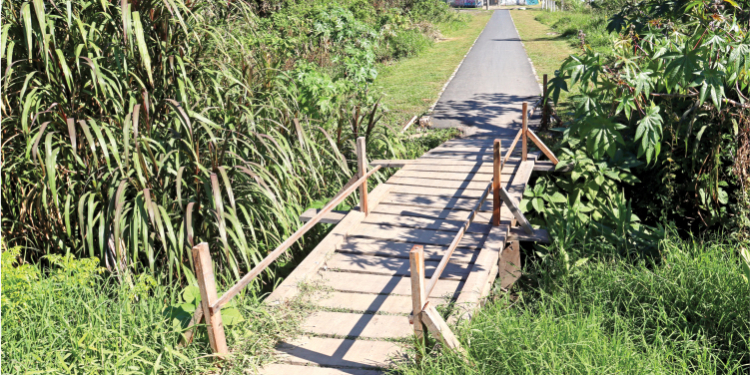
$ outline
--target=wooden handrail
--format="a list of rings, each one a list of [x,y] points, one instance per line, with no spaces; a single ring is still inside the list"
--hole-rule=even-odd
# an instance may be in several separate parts
[[[333,200],[326,205],[320,212],[275,249],[270,254],[239,281],[210,306],[209,311],[214,312],[218,310],[227,303],[285,251],[308,231],[314,227],[325,215],[342,202],[347,197],[364,183],[373,174],[382,168],[380,166],[376,166],[343,191]]]
[[[491,181],[474,207],[454,238],[449,247],[444,254],[440,262],[433,273],[433,274],[429,281],[426,291],[427,295],[429,296],[436,285],[441,275],[466,231],[476,217],[477,213],[486,200],[486,199],[493,185]]]

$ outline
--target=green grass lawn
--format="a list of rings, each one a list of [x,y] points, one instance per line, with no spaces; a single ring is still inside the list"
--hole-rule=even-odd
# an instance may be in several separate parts
[[[437,24],[443,38],[437,41],[417,56],[379,67],[380,74],[374,83],[375,88],[384,94],[383,103],[390,111],[387,118],[388,123],[395,124],[403,124],[413,116],[422,114],[436,101],[441,90],[491,17],[492,12],[481,11],[463,12],[468,18],[468,23],[461,23]]]

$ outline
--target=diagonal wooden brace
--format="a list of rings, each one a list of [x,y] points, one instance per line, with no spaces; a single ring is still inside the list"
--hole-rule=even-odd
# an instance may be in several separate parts
[[[548,158],[556,165],[560,162],[553,153],[531,129],[526,129],[527,134],[531,139]]]
[[[521,226],[528,235],[533,235],[534,231],[529,222],[525,217],[518,206],[515,200],[512,198],[504,187],[500,187],[499,193],[501,198],[509,208],[511,212],[517,220]]]

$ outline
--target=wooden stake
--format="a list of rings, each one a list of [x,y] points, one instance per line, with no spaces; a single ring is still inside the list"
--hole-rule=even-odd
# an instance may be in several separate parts
[[[460,344],[460,343],[450,329],[448,325],[436,309],[427,302],[422,314],[424,323],[432,335],[445,346],[450,349],[461,353],[466,360],[466,354]]]
[[[522,138],[522,161],[527,161],[527,154],[528,150],[527,145],[527,131],[528,127],[527,120],[528,120],[527,116],[528,103],[524,101],[522,109],[523,114],[522,119],[522,129],[523,133]]]
[[[499,226],[501,219],[501,200],[499,192],[501,184],[501,171],[503,167],[503,162],[501,158],[501,140],[495,138],[494,143],[493,172],[493,180],[492,184],[493,194],[493,211],[492,226]]]
[[[210,254],[208,244],[204,242],[197,245],[192,249],[193,255],[196,279],[197,279],[202,299],[201,303],[204,316],[208,325],[208,333],[210,344],[214,353],[218,354],[222,357],[228,354],[228,349],[222,321],[220,308],[212,312],[210,306],[218,299]]]
[[[560,162],[552,152],[532,130],[527,130],[527,134],[532,140],[540,149],[550,160],[554,164],[556,165]]]
[[[511,212],[520,224],[521,226],[528,235],[532,235],[534,232],[532,227],[521,211],[516,202],[509,194],[504,187],[500,187],[499,193],[501,198],[506,204],[509,208]]]
[[[424,336],[421,314],[424,305],[427,299],[424,282],[425,278],[424,257],[424,249],[422,245],[414,245],[410,252],[410,272],[412,294],[413,322],[415,335],[418,340],[422,340]]]
[[[366,149],[366,142],[364,137],[359,137],[356,144],[357,148],[357,154],[359,173],[359,177],[365,176],[367,172]],[[360,203],[361,211],[365,213],[366,216],[369,215],[369,211],[367,195],[367,180],[360,185]]]
[[[548,104],[547,106],[548,94],[547,88],[548,82],[548,78],[547,74],[543,74],[543,87],[542,110],[542,116],[541,125],[542,129],[547,129],[548,123],[548,110],[547,112]]]

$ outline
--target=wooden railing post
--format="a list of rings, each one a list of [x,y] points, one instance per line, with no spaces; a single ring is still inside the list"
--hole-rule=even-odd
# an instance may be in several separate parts
[[[204,242],[195,246],[192,250],[194,262],[195,274],[201,294],[201,307],[208,326],[208,334],[211,347],[214,353],[218,354],[223,357],[228,354],[228,350],[220,309],[213,312],[211,310],[211,306],[218,298],[216,288],[214,274],[208,244]]]
[[[424,336],[423,325],[421,317],[422,310],[427,299],[424,282],[425,278],[424,253],[424,249],[422,245],[414,245],[409,253],[410,261],[410,273],[412,296],[412,308],[414,332],[417,340],[423,340]]]
[[[358,165],[359,173],[359,177],[365,176],[367,172],[366,147],[366,141],[364,137],[357,138],[356,147]],[[361,211],[365,213],[365,215],[369,215],[369,211],[367,193],[367,181],[364,181],[360,187],[360,203]]]
[[[493,180],[492,184],[493,196],[493,213],[492,226],[499,226],[501,219],[501,199],[499,191],[501,184],[501,173],[503,166],[503,161],[501,158],[501,140],[495,138],[494,142],[493,169]]]
[[[522,161],[527,161],[527,139],[528,119],[528,115],[527,111],[528,107],[528,103],[524,101],[522,108],[523,115],[522,116],[522,133],[523,131],[522,138]]]
[[[548,82],[548,78],[547,74],[543,74],[543,87],[542,108],[542,112],[541,129],[547,129],[548,125],[548,103],[547,105],[548,95],[547,88]]]

